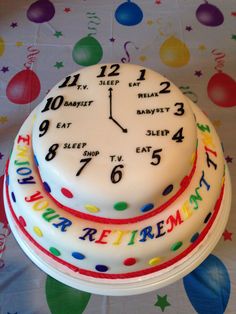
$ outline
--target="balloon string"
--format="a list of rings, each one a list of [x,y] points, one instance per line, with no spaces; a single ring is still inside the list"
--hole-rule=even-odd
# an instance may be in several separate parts
[[[215,59],[216,63],[217,63],[215,67],[214,68],[216,71],[221,72],[222,72],[222,67],[223,69],[224,65],[225,60],[224,59],[226,55],[225,54],[225,53],[218,51],[216,50],[218,49],[213,49],[211,52],[215,57],[216,55]]]
[[[129,64],[130,60],[130,55],[127,48],[128,45],[131,44],[135,47],[136,50],[140,49],[139,48],[135,46],[133,42],[129,41],[127,41],[126,43],[125,41],[124,48],[127,58],[125,57],[121,58],[121,62],[124,63],[128,62]]]
[[[27,55],[27,61],[28,62],[24,63],[24,67],[27,69],[33,68],[32,67],[33,64],[36,60],[36,55],[38,55],[40,51],[40,50],[33,47],[34,46],[29,46],[27,49],[28,53],[29,52],[31,53]]]
[[[88,19],[92,19],[88,22],[88,30],[91,31],[88,35],[89,36],[96,35],[97,31],[97,26],[100,25],[101,21],[101,19],[97,16],[95,12],[87,12],[86,14],[88,18]]]
[[[198,101],[198,97],[195,93],[191,91],[189,86],[181,86],[179,87],[182,92],[184,95],[188,95],[191,100],[195,103],[199,102]]]

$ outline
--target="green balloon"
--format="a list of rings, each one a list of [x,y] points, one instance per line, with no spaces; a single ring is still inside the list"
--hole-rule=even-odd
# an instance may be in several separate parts
[[[99,42],[93,37],[91,36],[86,36],[78,41],[74,46],[72,53],[73,60],[78,64],[82,66],[88,66],[96,64],[100,61],[103,55],[103,51],[101,46]]]
[[[70,287],[61,283],[49,276],[47,276],[46,285],[45,289],[47,302],[50,310],[52,314],[82,314],[84,311],[89,301],[91,294],[86,292],[81,291]]]

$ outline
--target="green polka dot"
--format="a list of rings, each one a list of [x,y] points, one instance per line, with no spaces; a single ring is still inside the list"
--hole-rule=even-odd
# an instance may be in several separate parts
[[[60,251],[53,247],[52,246],[49,250],[52,254],[56,256],[60,256],[61,255]]]
[[[171,251],[176,251],[177,250],[182,246],[183,242],[180,241],[175,243],[171,246]]]
[[[114,209],[119,210],[117,211],[122,211],[128,208],[128,204],[125,202],[118,202],[114,204]]]

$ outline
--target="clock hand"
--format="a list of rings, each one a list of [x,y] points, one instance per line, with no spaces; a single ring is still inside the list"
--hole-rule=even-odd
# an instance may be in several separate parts
[[[117,120],[113,118],[112,111],[112,93],[113,89],[111,88],[108,89],[109,93],[109,102],[110,114],[109,119],[111,119],[116,125],[120,127],[121,130],[125,133],[129,132],[128,131],[127,129],[122,127]]]

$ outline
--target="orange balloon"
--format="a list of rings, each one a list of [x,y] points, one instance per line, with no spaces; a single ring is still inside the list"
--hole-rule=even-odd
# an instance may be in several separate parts
[[[179,39],[173,36],[170,37],[164,41],[160,48],[160,57],[163,63],[168,66],[173,67],[181,67],[185,65],[189,62],[190,58],[190,53],[188,48],[184,42],[183,42]]]

